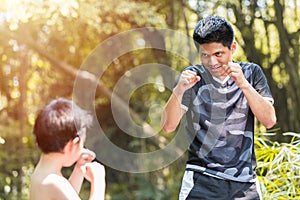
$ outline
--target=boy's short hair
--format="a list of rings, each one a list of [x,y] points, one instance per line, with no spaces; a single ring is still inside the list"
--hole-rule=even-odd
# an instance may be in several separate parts
[[[82,109],[73,102],[64,98],[60,98],[53,100],[40,111],[36,119],[34,127],[33,132],[36,137],[36,141],[39,147],[43,153],[58,152],[62,152],[64,147],[68,142],[81,134],[83,134],[83,130],[91,125],[92,120],[91,116],[86,111]]]
[[[225,46],[226,46],[230,49],[232,43],[234,39],[234,32],[232,27],[231,24],[224,19],[220,17],[216,16],[208,16],[199,21],[196,26],[194,30],[193,36],[194,42],[198,50],[199,50],[199,45],[206,43],[210,43],[214,42],[221,43]]]

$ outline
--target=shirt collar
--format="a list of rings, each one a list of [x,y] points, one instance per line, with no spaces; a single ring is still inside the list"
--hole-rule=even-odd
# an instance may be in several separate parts
[[[228,76],[227,75],[223,81],[222,81],[219,79],[213,76],[212,76],[214,80],[223,85],[224,84],[228,81],[230,77]]]

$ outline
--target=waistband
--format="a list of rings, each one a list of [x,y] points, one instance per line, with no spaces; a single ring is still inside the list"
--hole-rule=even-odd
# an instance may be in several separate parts
[[[192,171],[200,173],[204,175],[210,176],[216,178],[223,180],[225,180],[225,179],[216,175],[209,173],[207,169],[203,167],[197,165],[187,164],[186,167],[186,171]]]

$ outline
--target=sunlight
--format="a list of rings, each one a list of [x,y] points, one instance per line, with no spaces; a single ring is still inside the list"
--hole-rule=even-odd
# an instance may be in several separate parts
[[[196,1],[198,0],[189,0],[188,2],[191,7],[194,8],[196,7],[198,2]]]

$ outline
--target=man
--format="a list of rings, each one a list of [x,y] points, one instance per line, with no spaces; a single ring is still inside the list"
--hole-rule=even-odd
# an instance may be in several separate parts
[[[226,200],[237,199],[261,199],[257,187],[255,171],[256,161],[254,150],[254,116],[267,128],[271,128],[276,122],[276,117],[273,105],[273,99],[265,77],[260,67],[253,63],[245,63],[233,61],[232,57],[236,49],[237,44],[234,40],[234,32],[231,25],[225,19],[215,16],[209,16],[199,21],[195,28],[193,37],[201,59],[202,64],[186,68],[181,74],[165,107],[163,128],[165,132],[171,132],[175,130],[184,114],[186,114],[186,126],[187,134],[194,137],[188,149],[188,159],[185,173],[183,179],[179,199],[206,199],[213,200],[222,199]]]
[[[31,200],[52,200],[56,199],[61,200],[79,200],[79,192],[85,177],[90,182],[91,187],[90,192],[90,200],[103,200],[105,193],[105,171],[104,166],[96,162],[91,162],[95,157],[95,153],[83,148],[86,135],[86,130],[91,122],[91,116],[81,109],[74,103],[66,99],[60,98],[52,101],[39,113],[35,123],[33,132],[35,133],[37,143],[42,152],[38,163],[31,178],[30,197]],[[63,167],[68,167],[77,162],[69,179],[67,179],[62,175],[61,171]]]

